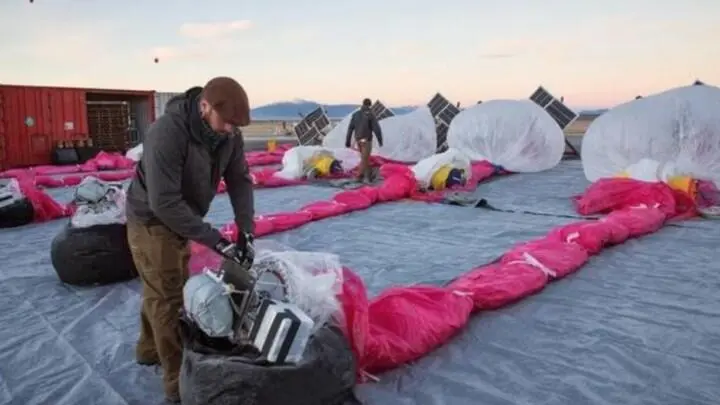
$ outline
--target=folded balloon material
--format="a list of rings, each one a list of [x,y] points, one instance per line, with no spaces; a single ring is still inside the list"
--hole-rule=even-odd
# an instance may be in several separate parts
[[[290,149],[283,155],[282,162],[282,169],[274,174],[275,177],[287,180],[296,180],[304,178],[309,173],[314,173],[313,176],[320,177],[343,172],[349,172],[357,167],[360,162],[360,156],[358,152],[353,150],[342,148],[326,148],[318,146],[297,146]]]
[[[657,208],[670,219],[680,219],[689,218],[697,215],[697,204],[687,193],[673,189],[667,184],[663,182],[649,182],[624,178],[603,178],[590,185],[583,195],[574,198],[577,210],[580,214],[587,215],[606,213],[620,209],[639,207],[646,207]]]
[[[513,172],[539,172],[553,168],[561,161],[565,148],[565,137],[562,130],[547,112],[530,100],[494,100],[471,106],[461,111],[451,122],[447,134],[448,147],[463,151],[473,161],[487,161],[496,165],[500,165]]]
[[[445,189],[448,185],[448,181],[450,178],[450,185],[459,185],[464,184],[467,176],[472,176],[471,163],[470,158],[461,151],[456,149],[450,149],[445,152],[428,157],[419,162],[411,168],[420,188],[438,190]]]
[[[604,113],[592,122],[584,134],[581,153],[583,168],[586,178],[591,182],[614,176],[635,166],[635,169],[651,168],[644,161],[654,161],[662,170],[645,172],[655,178],[629,176],[643,180],[670,180],[666,174],[686,176],[696,179],[705,179],[720,183],[720,120],[717,112],[720,108],[720,89],[714,86],[694,86],[690,85],[671,89],[619,105]]]
[[[380,146],[376,137],[372,138],[372,146],[373,154],[386,160],[398,162],[417,162],[435,153],[437,148],[437,134],[435,122],[429,107],[423,106],[409,113],[385,118],[379,121],[382,133],[387,135],[383,136],[383,147]],[[323,147],[341,149],[345,147],[347,132],[354,112],[348,115],[335,126],[323,139]]]
[[[124,224],[126,220],[125,208],[126,202],[126,194],[121,184],[105,182],[95,177],[86,177],[76,189],[73,203],[76,205],[76,210],[71,219],[72,226],[76,228],[83,228],[97,225],[120,224]]]

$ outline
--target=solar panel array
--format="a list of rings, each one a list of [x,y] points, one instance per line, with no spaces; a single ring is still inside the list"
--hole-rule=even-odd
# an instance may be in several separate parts
[[[295,126],[294,131],[300,145],[306,146],[311,145],[321,145],[323,137],[330,129],[330,120],[325,111],[322,107],[319,107],[308,114]]]
[[[381,102],[378,100],[371,106],[371,111],[375,116],[378,120],[378,121],[386,118],[394,116],[395,114]]]
[[[427,104],[435,121],[437,136],[437,152],[442,152],[447,150],[447,133],[451,122],[460,111],[461,110],[438,92]]]
[[[573,111],[569,108],[560,100],[556,98],[541,86],[530,96],[530,100],[534,102],[547,112],[564,131],[569,126],[577,119],[578,114]],[[565,140],[566,148],[565,153],[580,156],[577,150],[567,139]]]
[[[558,124],[564,131],[579,115],[567,107],[563,102],[556,98],[541,86],[530,96],[530,100],[534,102],[546,111]]]

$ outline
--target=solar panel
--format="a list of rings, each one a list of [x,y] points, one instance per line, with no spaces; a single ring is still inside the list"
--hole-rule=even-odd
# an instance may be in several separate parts
[[[450,104],[443,111],[442,110],[438,116],[443,122],[449,125],[450,122],[459,114],[460,110],[460,109],[455,106],[451,104]]]
[[[449,126],[442,122],[438,122],[436,126],[437,138],[437,152],[440,153],[444,151],[448,148],[447,141],[447,135]]]
[[[329,117],[325,114],[323,114],[314,121],[314,127],[321,131],[330,126],[330,122]]]
[[[530,96],[530,100],[534,102],[545,110],[558,124],[563,130],[569,126],[579,115],[570,109],[560,100],[556,98],[541,86]]]
[[[444,110],[448,105],[452,105],[446,98],[439,93],[437,93],[427,104],[433,116],[437,117],[443,109]]]
[[[322,107],[319,107],[308,114],[295,126],[294,131],[300,145],[320,145],[322,142],[323,135],[330,129],[330,120],[326,113]]]
[[[378,100],[371,106],[371,111],[375,116],[379,120],[381,120],[396,115],[381,102]]]
[[[577,118],[577,114],[571,110],[566,106],[558,100],[554,100],[545,108],[546,110],[560,126],[561,128],[565,129]]]
[[[447,134],[450,123],[461,110],[438,92],[427,104],[436,123],[437,141],[437,152],[441,152],[447,149]]]
[[[564,130],[577,119],[578,115],[564,104],[562,100],[556,98],[544,88],[541,86],[530,96],[530,100],[537,104],[547,112],[560,127],[560,128]],[[577,149],[566,139],[565,140],[566,147],[565,154],[579,156]]]
[[[322,108],[323,107],[318,107],[305,116],[304,119],[311,123],[315,121],[322,116],[326,114]]]
[[[548,104],[552,102],[554,98],[550,93],[541,86],[530,96],[530,100],[534,102],[540,106],[540,107],[545,108]]]

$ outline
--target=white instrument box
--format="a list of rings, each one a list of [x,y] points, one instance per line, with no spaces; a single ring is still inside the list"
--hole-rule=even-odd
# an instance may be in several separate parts
[[[270,299],[265,299],[259,309],[249,335],[250,341],[261,353],[261,357],[271,363],[280,364],[292,364],[300,362],[314,327],[314,321],[294,304],[283,303]]]

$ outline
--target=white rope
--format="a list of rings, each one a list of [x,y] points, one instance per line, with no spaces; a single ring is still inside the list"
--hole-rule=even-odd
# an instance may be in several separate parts
[[[557,273],[543,264],[538,260],[527,252],[524,252],[522,256],[523,260],[518,260],[509,262],[508,264],[527,264],[532,266],[538,269],[544,273],[548,278],[552,277],[553,278],[557,277]]]

